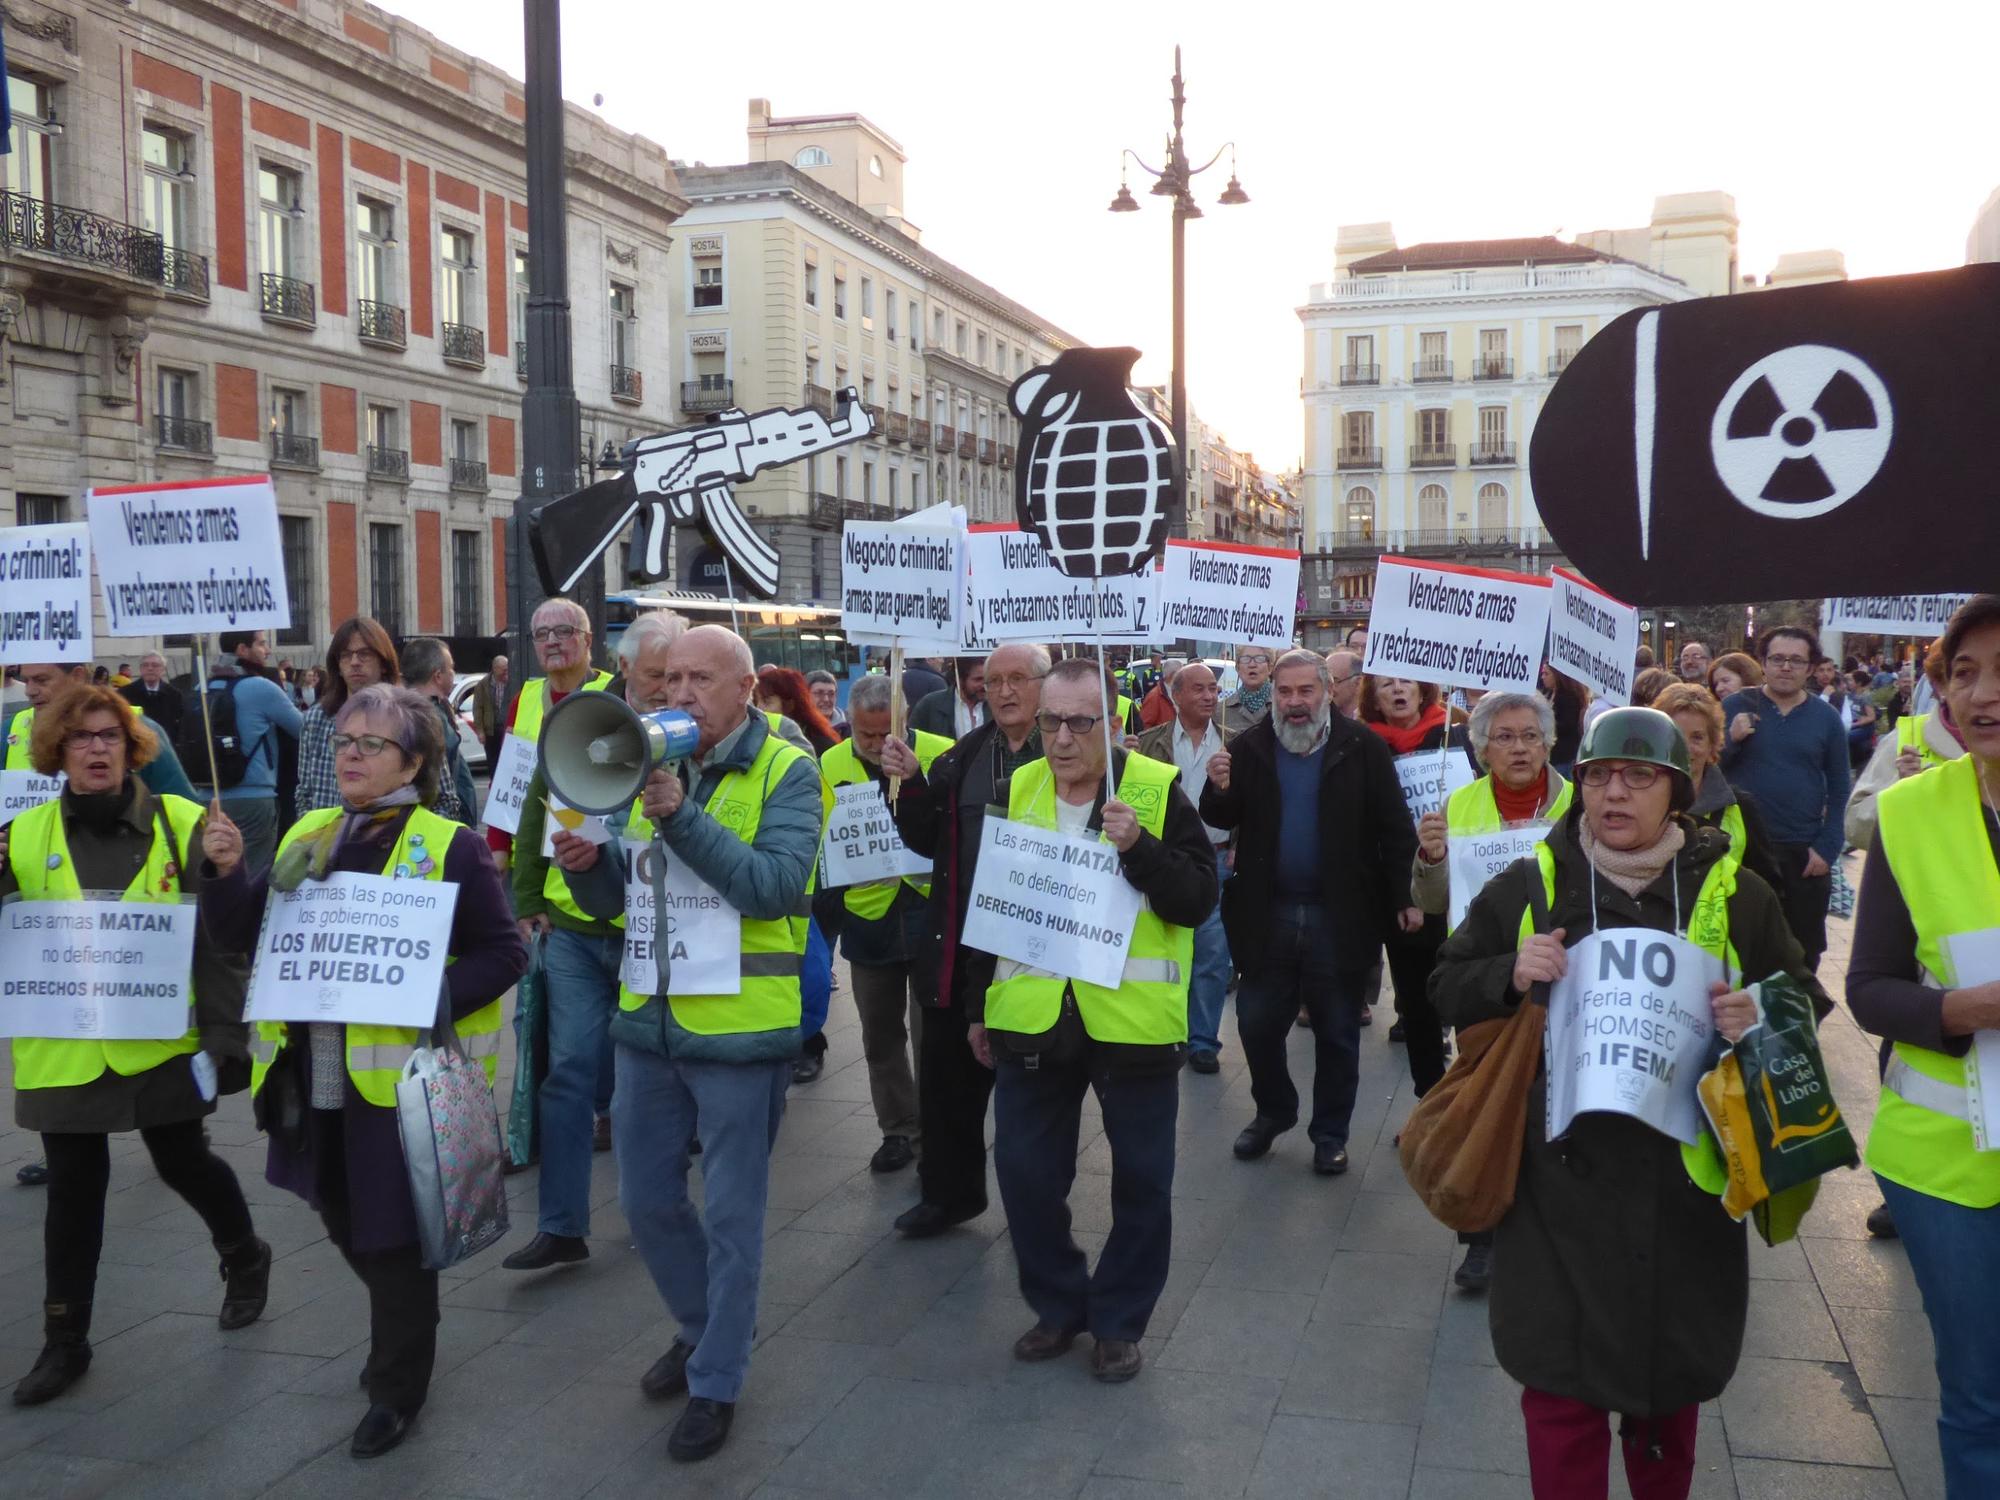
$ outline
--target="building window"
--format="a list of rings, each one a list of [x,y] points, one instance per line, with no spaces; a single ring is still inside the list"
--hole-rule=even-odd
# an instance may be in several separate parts
[[[863,330],[872,330],[873,326],[875,303],[873,278],[863,276],[860,282],[861,304],[861,319]]]
[[[1374,446],[1373,411],[1348,411],[1343,414],[1343,450],[1350,453],[1363,452]]]
[[[163,367],[157,367],[157,414],[177,422],[198,417],[199,409],[195,376],[191,372]]]
[[[885,296],[884,302],[886,317],[886,336],[892,347],[899,339],[898,322],[898,314],[899,298],[892,292]]]
[[[17,498],[16,525],[27,526],[59,524],[67,519],[67,497],[59,494],[40,494],[20,493]]]
[[[865,460],[861,463],[862,483],[862,501],[871,508],[875,498],[875,463]]]
[[[1489,406],[1478,409],[1480,447],[1490,452],[1503,447],[1507,440],[1507,408],[1503,406]]]
[[[954,344],[955,352],[962,357],[966,355],[968,350],[968,326],[965,320],[960,319],[955,321]]]
[[[808,258],[804,263],[803,271],[804,299],[806,307],[816,308],[819,304],[819,273],[817,264]]]
[[[836,271],[833,278],[833,314],[838,319],[846,319],[847,312],[846,279]]]
[[[609,299],[611,364],[633,370],[640,366],[636,290],[631,286],[614,282],[610,284]]]
[[[900,481],[900,469],[892,465],[888,471],[888,505],[892,515],[896,514],[898,510]]]
[[[446,226],[441,232],[441,258],[443,269],[443,322],[468,326],[474,309],[478,307],[475,265],[475,241],[472,232]]]
[[[848,459],[843,455],[835,457],[835,493],[838,498],[845,500],[847,492]]]
[[[1428,449],[1440,448],[1449,444],[1449,408],[1431,408],[1418,410],[1418,446]]]
[[[832,166],[832,157],[824,148],[817,146],[808,146],[797,153],[795,157],[795,166],[802,169]]]
[[[394,208],[379,200],[363,197],[356,202],[357,268],[357,295],[364,300],[381,304],[393,303],[391,247],[394,243]]]
[[[1553,349],[1551,374],[1559,374],[1565,369],[1580,349],[1583,338],[1583,329],[1581,324],[1556,325],[1553,331],[1554,349]]]
[[[1428,484],[1421,489],[1418,496],[1418,527],[1421,532],[1435,536],[1447,531],[1449,524],[1449,499],[1446,489],[1442,485]]]
[[[149,124],[143,131],[142,151],[145,180],[145,228],[160,237],[164,247],[171,249],[185,248],[192,215],[189,202],[192,180],[186,136]]]
[[[1508,337],[1506,329],[1482,329],[1479,336],[1479,367],[1478,374],[1487,379],[1507,378],[1510,373],[1508,369]]]
[[[469,462],[479,459],[478,424],[472,420],[455,419],[451,422],[452,454],[454,459]]]
[[[298,173],[285,168],[262,166],[258,172],[260,269],[265,273],[289,278],[295,276],[293,223],[304,213]]]
[[[402,529],[399,525],[371,523],[369,527],[370,553],[370,613],[393,638],[403,635],[403,552]]]
[[[484,614],[482,596],[481,537],[478,531],[456,530],[452,533],[452,560],[453,634],[462,637],[483,635]]]
[[[46,202],[52,200],[53,178],[53,137],[57,129],[48,123],[54,114],[54,88],[10,72],[7,76],[8,100],[12,123],[9,132],[9,152],[2,161],[6,191]]]
[[[278,643],[284,645],[306,645],[312,642],[313,599],[312,593],[319,562],[314,545],[312,520],[307,517],[281,515],[279,519],[283,563],[286,577],[291,624],[277,634]]]
[[[1493,536],[1505,532],[1509,526],[1507,489],[1497,482],[1481,485],[1478,495],[1479,529],[1484,535]]]
[[[988,336],[983,330],[976,333],[976,361],[982,368],[986,367],[988,360]]]
[[[1374,538],[1376,509],[1374,492],[1366,487],[1358,487],[1347,491],[1345,514],[1345,541],[1370,541]]]
[[[692,306],[698,309],[721,308],[724,304],[725,291],[723,262],[719,254],[696,257],[694,262],[695,280]]]
[[[1347,363],[1350,367],[1363,368],[1374,365],[1374,340],[1372,335],[1348,336],[1346,341]]]
[[[872,154],[869,159],[868,168],[872,176],[880,179],[885,176],[884,164],[879,154]]]
[[[913,298],[908,301],[908,325],[910,348],[914,351],[918,349],[919,345],[921,321],[919,303]]]

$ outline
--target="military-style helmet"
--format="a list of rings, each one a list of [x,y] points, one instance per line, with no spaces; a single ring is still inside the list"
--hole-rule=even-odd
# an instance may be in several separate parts
[[[1673,808],[1683,811],[1693,798],[1691,758],[1683,732],[1669,715],[1649,707],[1617,707],[1604,713],[1589,725],[1574,763],[1577,770],[1595,761],[1623,761],[1652,764],[1678,774]]]

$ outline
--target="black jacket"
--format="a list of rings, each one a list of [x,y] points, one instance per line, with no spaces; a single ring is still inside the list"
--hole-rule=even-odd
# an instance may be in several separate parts
[[[928,694],[916,703],[910,712],[909,723],[911,728],[954,740],[958,738],[956,726],[956,708],[957,690],[953,687]],[[981,724],[989,722],[989,712],[983,701],[978,708],[978,719]]]
[[[178,689],[164,679],[156,692],[149,692],[143,681],[136,679],[118,690],[120,695],[165,729],[170,740],[176,736],[184,711],[184,701]]]
[[[1417,840],[1389,749],[1369,728],[1333,712],[1321,764],[1319,840],[1325,935],[1342,967],[1365,969],[1374,963],[1382,942],[1396,932],[1396,914],[1412,905],[1410,872]],[[1279,830],[1283,812],[1277,776],[1275,728],[1269,718],[1245,730],[1230,743],[1231,780],[1226,792],[1209,779],[1200,797],[1200,817],[1215,827],[1236,831],[1237,858],[1233,877],[1222,888],[1222,915],[1232,955],[1246,974],[1256,974],[1268,946],[1275,897]]]

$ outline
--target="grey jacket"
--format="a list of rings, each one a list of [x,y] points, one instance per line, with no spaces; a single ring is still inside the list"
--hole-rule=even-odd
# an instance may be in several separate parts
[[[793,763],[767,791],[755,839],[747,845],[704,812],[726,772],[748,768],[771,731],[764,716],[752,713],[741,728],[721,742],[702,767],[692,793],[659,828],[665,843],[742,916],[763,921],[789,917],[803,925],[824,826],[821,780],[811,757]],[[615,1015],[610,1033],[615,1041],[638,1049],[692,1060],[750,1063],[795,1056],[801,1043],[799,1028],[708,1036],[688,1032],[675,1022],[669,1005],[661,1004]],[[627,873],[622,847],[614,841],[589,871],[564,873],[578,906],[591,917],[608,918],[622,914]]]

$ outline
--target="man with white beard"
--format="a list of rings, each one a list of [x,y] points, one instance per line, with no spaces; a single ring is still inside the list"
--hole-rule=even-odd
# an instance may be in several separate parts
[[[1366,976],[1390,930],[1420,928],[1423,914],[1412,902],[1409,871],[1417,840],[1388,747],[1366,725],[1331,711],[1327,662],[1311,650],[1292,650],[1276,662],[1270,719],[1242,733],[1211,759],[1199,813],[1210,826],[1237,831],[1237,862],[1223,896],[1224,930],[1243,973],[1238,999],[1238,1030],[1251,1076],[1256,1116],[1235,1142],[1235,1154],[1245,1161],[1266,1155],[1276,1137],[1296,1124],[1300,1099],[1285,1064],[1286,1037],[1302,1004],[1315,1034],[1315,1075],[1309,1132],[1315,1173],[1335,1176],[1348,1170],[1347,1136],[1358,1083],[1359,1030]]]

